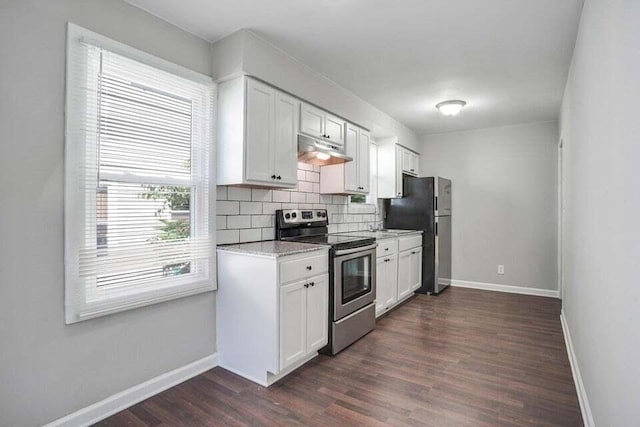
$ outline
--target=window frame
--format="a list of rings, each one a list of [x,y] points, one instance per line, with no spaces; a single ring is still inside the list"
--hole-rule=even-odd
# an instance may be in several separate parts
[[[216,87],[211,77],[196,72],[69,23],[67,27],[65,125],[65,251],[64,255],[65,273],[65,320],[68,324],[169,300],[217,289],[216,277],[215,206],[216,165],[215,152],[215,109]],[[102,290],[97,289],[97,280],[92,287],[80,274],[80,252],[92,248],[88,242],[94,241],[96,248],[96,257],[99,250],[95,228],[91,234],[91,225],[85,212],[96,206],[96,190],[79,191],[79,185],[90,174],[81,172],[83,168],[92,167],[99,168],[97,156],[84,149],[93,138],[97,138],[99,132],[88,129],[97,129],[98,117],[98,101],[92,99],[94,87],[90,74],[96,70],[88,70],[89,56],[84,54],[86,43],[118,55],[204,86],[210,92],[203,92],[212,98],[205,111],[209,116],[210,123],[200,144],[206,144],[208,151],[203,158],[207,166],[208,180],[189,183],[195,193],[199,192],[200,208],[208,216],[208,223],[199,229],[203,239],[195,236],[196,245],[201,245],[206,256],[198,274],[172,277],[165,282],[118,286]],[[201,215],[200,210],[195,210],[190,215]],[[131,183],[135,181],[127,179],[122,183]],[[93,225],[99,222],[97,213]],[[95,117],[95,123],[86,120]],[[96,189],[100,183],[95,179]]]

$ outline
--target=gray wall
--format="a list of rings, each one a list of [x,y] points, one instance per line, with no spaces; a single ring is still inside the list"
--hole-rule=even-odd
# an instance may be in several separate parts
[[[564,142],[563,159],[563,179],[565,188],[563,308],[571,335],[578,365],[595,422],[598,426],[625,426],[638,425],[640,418],[640,291],[637,263],[640,259],[640,165],[640,121],[638,117],[638,102],[640,94],[640,4],[637,0],[587,0],[584,7],[571,69],[564,96],[561,125],[561,135]]]
[[[538,123],[422,136],[420,176],[440,176],[452,179],[453,192],[452,245],[453,279],[553,290],[557,289],[557,148],[558,130],[556,122]],[[497,275],[497,264],[505,265],[505,275]]]
[[[0,5],[0,274],[0,426],[32,426],[51,421],[153,377],[215,353],[215,324],[214,293],[209,293],[66,326],[63,314],[63,128],[65,47],[65,24],[69,21],[202,73],[210,73],[210,45],[118,0],[75,1],[71,0],[11,1],[1,0]]]

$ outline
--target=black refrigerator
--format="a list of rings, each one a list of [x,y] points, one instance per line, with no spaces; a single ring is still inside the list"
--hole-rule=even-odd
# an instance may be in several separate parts
[[[390,229],[423,230],[423,241],[422,285],[416,292],[427,294],[438,294],[451,284],[451,242],[452,210],[451,197],[452,191],[451,180],[439,177],[426,177],[420,178],[403,175],[403,198],[385,199],[385,228]]]

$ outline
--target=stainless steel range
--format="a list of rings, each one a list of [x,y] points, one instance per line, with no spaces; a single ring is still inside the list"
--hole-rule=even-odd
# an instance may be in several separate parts
[[[276,210],[276,239],[281,240],[289,240],[330,246],[330,256],[329,260],[330,282],[329,345],[320,351],[326,354],[336,354],[372,330],[375,324],[376,270],[375,265],[377,244],[374,238],[356,237],[328,233],[328,218],[327,211],[322,209],[306,210]]]

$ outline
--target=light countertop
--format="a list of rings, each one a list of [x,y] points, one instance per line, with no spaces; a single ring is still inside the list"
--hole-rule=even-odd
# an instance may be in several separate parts
[[[266,241],[225,245],[216,246],[218,251],[225,251],[255,255],[278,257],[291,255],[322,250],[327,250],[328,246],[322,245],[283,241],[272,241]]]
[[[416,230],[399,230],[398,232],[382,231],[359,231],[340,233],[338,234],[353,237],[372,237],[378,240],[392,239],[418,234],[422,234],[424,231]]]

